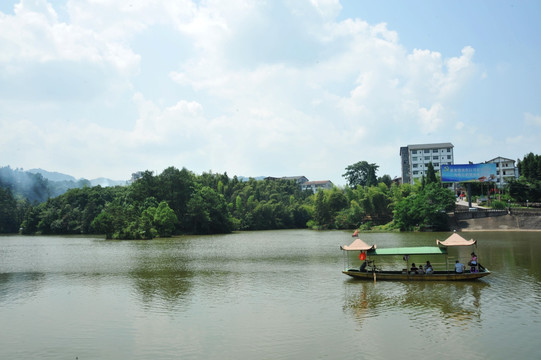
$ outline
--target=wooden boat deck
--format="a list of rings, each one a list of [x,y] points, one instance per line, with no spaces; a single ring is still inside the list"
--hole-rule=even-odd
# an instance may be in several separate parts
[[[486,270],[481,272],[470,273],[469,271],[459,274],[449,271],[436,271],[430,274],[411,274],[400,271],[374,271],[362,272],[357,269],[350,269],[342,271],[343,273],[357,279],[374,280],[386,280],[409,281],[454,281],[475,280],[481,278],[490,274],[490,271]]]

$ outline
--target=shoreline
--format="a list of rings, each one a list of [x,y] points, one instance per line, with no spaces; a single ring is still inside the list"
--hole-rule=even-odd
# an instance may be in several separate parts
[[[541,229],[460,229],[456,231],[459,232],[541,232]]]
[[[502,215],[495,214],[491,216],[491,212],[478,212],[480,213],[471,214],[472,217],[464,218],[462,213],[458,218],[456,213],[449,217],[449,225],[452,230],[464,232],[497,231],[528,232],[541,232],[541,216],[537,215],[508,214]]]

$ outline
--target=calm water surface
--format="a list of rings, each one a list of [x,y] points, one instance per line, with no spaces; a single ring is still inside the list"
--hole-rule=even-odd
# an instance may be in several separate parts
[[[541,232],[512,232],[462,233],[465,237],[478,239],[480,262],[494,273],[477,282],[449,283],[363,282],[343,275],[344,257],[338,246],[352,242],[349,232],[293,231],[250,232],[219,236],[181,237],[148,241],[111,241],[90,237],[40,237],[0,236],[0,359],[230,359],[458,359],[540,359],[539,341],[541,330]],[[361,234],[363,239],[380,247],[434,245],[436,238],[444,240],[449,233],[420,234]]]

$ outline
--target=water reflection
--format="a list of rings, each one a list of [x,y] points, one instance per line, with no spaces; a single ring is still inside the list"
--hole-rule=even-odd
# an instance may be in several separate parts
[[[0,273],[0,304],[10,302],[14,302],[14,303],[36,296],[36,295],[42,287],[45,278],[45,274],[37,272],[15,272],[10,273]]]
[[[525,270],[538,281],[541,281],[541,263],[540,259],[541,253],[541,232],[522,232],[518,233],[506,232],[487,232],[476,234],[476,238],[480,240],[484,257],[490,259],[489,269],[498,272],[504,271],[511,268],[521,270]]]
[[[172,310],[176,308],[189,298],[192,285],[190,278],[193,277],[193,273],[187,272],[174,272],[167,270],[156,271],[148,268],[135,269],[131,274],[134,284],[135,295],[139,297],[142,303],[149,307],[153,304],[156,304],[165,311]]]
[[[408,312],[412,327],[422,330],[422,326],[426,325],[426,321],[432,320],[446,323],[452,326],[475,323],[480,323],[482,311],[482,292],[491,286],[484,282],[450,282],[434,283],[420,282],[416,283],[398,282],[382,282],[376,283],[351,279],[347,281],[344,309],[345,313],[351,313],[361,326],[367,318],[386,316],[394,312]],[[422,317],[423,321],[414,321]]]
[[[514,234],[475,234],[483,262],[493,273],[477,282],[411,282],[357,281],[341,274],[343,259],[339,246],[350,240],[350,233],[301,231],[254,232],[208,237],[183,237],[142,242],[107,241],[78,237],[0,237],[0,323],[9,325],[9,331],[0,336],[0,358],[119,358],[142,359],[198,358],[271,359],[355,358],[385,359],[402,357],[450,359],[465,355],[469,359],[538,358],[537,339],[541,316],[540,235]],[[368,234],[367,241],[392,247],[399,245],[426,245],[446,235]]]
[[[133,283],[134,291],[134,296],[138,298],[144,305],[147,309],[152,308],[162,312],[170,311],[182,306],[189,298],[192,291],[194,272],[189,269],[188,265],[188,261],[183,255],[182,246],[177,246],[177,243],[165,242],[150,244],[147,242],[137,242],[132,244],[133,248],[134,246],[132,268],[128,274]]]

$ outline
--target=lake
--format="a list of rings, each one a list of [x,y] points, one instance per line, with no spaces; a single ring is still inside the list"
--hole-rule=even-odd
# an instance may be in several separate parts
[[[541,232],[461,232],[462,237],[478,239],[479,261],[493,273],[477,282],[378,282],[355,280],[342,274],[345,264],[340,246],[352,242],[351,232],[334,231],[286,230],[250,232],[211,236],[186,236],[148,241],[106,241],[101,237],[0,236],[0,359],[379,359],[517,359],[541,358],[538,341],[541,331]],[[451,233],[370,233],[359,236],[366,242],[380,247],[434,245],[436,239],[444,240]]]

